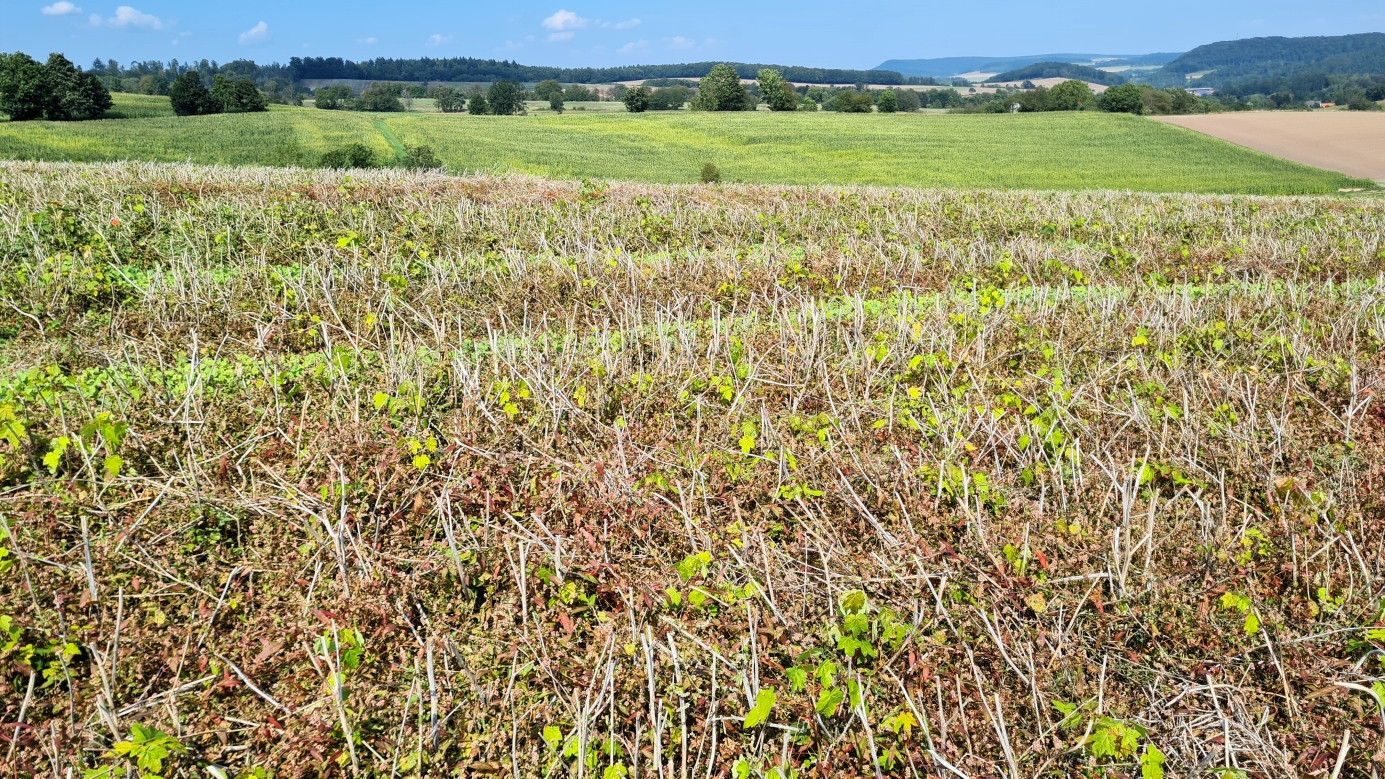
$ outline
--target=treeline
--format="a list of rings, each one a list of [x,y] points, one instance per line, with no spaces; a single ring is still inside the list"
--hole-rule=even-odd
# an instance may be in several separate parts
[[[1084,80],[1070,80],[1049,89],[1043,87],[1027,90],[1000,90],[992,94],[969,95],[962,98],[962,105],[951,110],[963,113],[1022,113],[1090,110],[1141,115],[1174,115],[1207,113],[1228,110],[1217,102],[1201,98],[1181,88],[1158,88],[1145,84],[1127,84],[1111,87],[1098,96]]]
[[[1312,72],[1283,77],[1258,79],[1227,86],[1219,91],[1222,101],[1232,107],[1258,110],[1273,109],[1301,109],[1313,104],[1332,103],[1356,110],[1379,110],[1378,101],[1385,101],[1385,75],[1331,75],[1321,72]]]
[[[293,57],[286,68],[295,81],[340,79],[411,82],[489,82],[503,80],[522,82],[554,81],[589,84],[665,79],[702,78],[716,63],[708,62],[662,65],[643,65],[601,68],[564,68],[522,65],[514,61],[467,58],[377,59],[359,62],[333,57]],[[850,83],[905,84],[905,77],[896,72],[729,63],[742,78],[755,78],[760,69],[776,68],[787,81],[822,83]]]
[[[154,60],[131,62],[123,65],[114,59],[104,60],[97,58],[86,71],[99,79],[113,92],[153,95],[169,95],[175,80],[186,73],[197,73],[204,85],[212,85],[217,75],[235,82],[249,81],[258,86],[270,103],[301,105],[303,92],[296,87],[294,77],[287,67],[277,63],[262,66],[252,61],[243,59],[222,64],[214,60],[182,61],[175,59],[165,62]]]

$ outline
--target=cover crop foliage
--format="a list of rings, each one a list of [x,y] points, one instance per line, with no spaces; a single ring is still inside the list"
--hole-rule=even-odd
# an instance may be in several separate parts
[[[9,774],[189,777],[492,775],[618,777],[1197,776],[1292,776],[1303,767],[1330,772],[1346,732],[1345,775],[1368,775],[1381,732],[1385,507],[1385,203],[1368,199],[613,184],[379,170],[353,172],[0,162],[0,706]]]

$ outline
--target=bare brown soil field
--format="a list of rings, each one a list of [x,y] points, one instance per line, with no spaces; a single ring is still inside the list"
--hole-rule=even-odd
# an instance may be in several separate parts
[[[1261,112],[1168,117],[1159,120],[1197,131],[1266,153],[1313,166],[1385,183],[1385,114],[1323,111],[1310,113],[1293,113]]]

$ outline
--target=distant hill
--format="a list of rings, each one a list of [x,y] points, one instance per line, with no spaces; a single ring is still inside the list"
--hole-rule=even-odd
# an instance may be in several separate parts
[[[702,62],[665,65],[640,65],[603,68],[565,68],[522,65],[516,62],[467,58],[376,59],[358,62],[332,57],[293,57],[288,65],[294,80],[339,80],[343,79],[408,82],[486,82],[507,79],[530,82],[552,79],[567,83],[607,83],[655,79],[701,79],[717,62]],[[729,63],[745,78],[755,78],[759,69],[776,67],[788,81],[812,83],[852,83],[903,84],[906,78],[898,72],[737,63]]]
[[[1158,74],[1161,80],[1172,82],[1185,81],[1189,75],[1205,73],[1197,83],[1218,86],[1256,79],[1287,77],[1304,73],[1320,73],[1332,75],[1356,75],[1385,73],[1385,33],[1367,33],[1344,36],[1290,38],[1268,37],[1219,42],[1197,47],[1167,64]]]
[[[996,73],[1011,71],[1041,63],[1085,64],[1099,62],[1125,66],[1155,66],[1162,65],[1179,57],[1178,53],[1159,53],[1139,55],[1081,54],[1067,53],[1004,57],[990,56],[979,56],[905,60],[899,59],[889,60],[877,66],[877,70],[898,72],[908,76],[924,76],[938,78],[945,78],[971,72]]]
[[[1122,84],[1129,81],[1128,77],[1119,73],[1113,73],[1082,65],[1058,62],[1042,62],[996,75],[987,81],[996,82],[1019,82],[1030,80],[1053,78],[1073,79],[1110,86]]]

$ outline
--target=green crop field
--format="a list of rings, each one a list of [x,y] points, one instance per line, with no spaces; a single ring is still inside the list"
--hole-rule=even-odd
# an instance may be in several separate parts
[[[710,114],[679,112],[642,114],[583,112],[512,117],[423,114],[368,114],[275,106],[265,114],[176,117],[157,104],[162,98],[120,96],[116,111],[139,118],[72,123],[0,123],[0,158],[83,161],[151,160],[243,165],[314,166],[324,150],[355,140],[371,146],[382,161],[394,159],[404,145],[429,145],[452,172],[517,172],[568,179],[594,178],[669,183],[693,181],[707,161],[719,166],[727,180],[751,183],[896,185],[930,187],[1055,190],[1126,189],[1142,191],[1270,194],[1325,193],[1373,184],[1274,158],[1182,129],[1131,116],[1090,113],[979,115]]]
[[[406,777],[834,779],[1188,777],[1374,776],[1385,683],[1385,202],[1373,199],[575,182],[532,178],[170,165],[0,162],[0,714],[4,776],[402,779]],[[207,126],[371,128],[369,117],[277,112]],[[557,122],[390,123],[391,127],[543,129]],[[797,126],[909,127],[834,117]],[[708,127],[655,117],[605,127]]]

